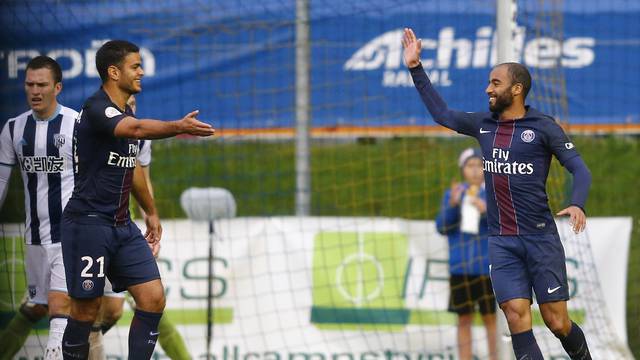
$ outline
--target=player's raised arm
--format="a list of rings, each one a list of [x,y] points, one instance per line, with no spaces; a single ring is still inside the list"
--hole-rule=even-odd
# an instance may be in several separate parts
[[[423,102],[433,118],[436,122],[448,128],[467,135],[474,135],[476,130],[474,126],[475,119],[471,113],[455,111],[451,110],[432,85],[420,62],[421,44],[421,40],[417,39],[412,29],[405,27],[402,41],[404,49],[404,59],[413,79],[414,84],[420,95]]]
[[[170,137],[181,134],[188,134],[198,136],[211,136],[215,134],[215,129],[209,124],[199,121],[196,117],[200,111],[196,110],[189,113],[182,119],[174,121],[164,121],[148,119],[139,119],[129,116],[125,117],[117,123],[114,129],[114,135],[117,137],[143,139],[157,139]]]

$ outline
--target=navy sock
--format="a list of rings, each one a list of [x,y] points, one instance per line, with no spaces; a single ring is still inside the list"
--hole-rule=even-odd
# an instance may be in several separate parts
[[[62,341],[62,347],[63,359],[67,360],[76,359],[87,359],[89,354],[89,334],[91,330],[92,322],[78,321],[72,318],[69,318],[64,333]]]
[[[514,352],[517,360],[544,360],[543,356],[539,347],[538,346],[532,330],[528,331],[511,335]]]
[[[147,360],[151,358],[158,338],[158,325],[162,316],[162,313],[156,313],[148,312],[136,309],[130,328],[129,337],[129,360],[139,360],[137,359]]]
[[[572,321],[572,326],[569,334],[565,337],[558,337],[563,347],[572,360],[591,360],[590,354],[584,334],[580,327]]]

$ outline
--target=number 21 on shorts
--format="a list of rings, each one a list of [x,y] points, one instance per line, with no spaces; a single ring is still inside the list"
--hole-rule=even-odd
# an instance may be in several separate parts
[[[83,256],[80,261],[87,262],[86,266],[83,269],[81,273],[81,277],[85,278],[94,276],[92,272],[91,274],[91,269],[93,266],[94,261],[92,257],[88,256]],[[104,256],[100,256],[95,260],[99,265],[99,271],[97,275],[97,277],[104,277]]]

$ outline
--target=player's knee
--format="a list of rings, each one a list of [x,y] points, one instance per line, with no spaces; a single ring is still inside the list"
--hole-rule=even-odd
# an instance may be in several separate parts
[[[97,319],[100,307],[101,302],[101,298],[93,298],[89,299],[72,299],[70,317],[78,321],[87,322],[93,323]]]
[[[49,316],[58,315],[69,315],[70,311],[70,300],[67,294],[62,292],[55,291],[51,291],[48,298],[49,306]]]
[[[109,311],[104,314],[104,321],[110,323],[114,324],[122,317],[123,313],[123,308],[124,307],[121,306],[117,307],[113,307],[109,309]]]
[[[144,299],[136,299],[136,308],[144,311],[157,313],[163,311],[165,307],[166,303],[166,299],[162,287],[160,287],[159,291],[153,291],[145,295]]]
[[[568,335],[570,331],[571,327],[570,321],[562,316],[554,315],[547,315],[544,319],[544,321],[549,330],[557,337],[564,337]]]
[[[166,298],[164,292],[164,290],[156,300],[156,312],[162,312],[164,309],[166,305]]]
[[[21,305],[19,310],[21,314],[25,316],[28,320],[34,323],[37,322],[48,314],[48,306],[40,304],[35,304],[26,302]]]
[[[500,306],[504,313],[508,323],[512,325],[521,325],[525,322],[528,322],[530,317],[529,308],[521,306],[508,302],[507,302],[500,305]]]

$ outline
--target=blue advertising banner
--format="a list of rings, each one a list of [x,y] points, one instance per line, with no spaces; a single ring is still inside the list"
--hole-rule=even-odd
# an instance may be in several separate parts
[[[100,2],[42,0],[37,2],[6,1],[0,5],[2,25],[0,52],[1,123],[27,110],[23,86],[26,64],[34,55],[45,54],[57,59],[63,67],[63,89],[58,101],[78,110],[85,99],[101,85],[95,66],[95,51],[107,39],[126,39],[140,45],[145,72],[143,91],[138,97],[140,117],[175,119],[194,109],[199,109],[203,120],[211,122],[221,129],[264,129],[293,127],[295,120],[295,2],[243,1],[201,2],[161,0]],[[329,1],[311,2],[311,89],[312,123],[314,127],[434,125],[421,103],[402,60],[401,35],[403,27],[412,27],[422,40],[424,66],[450,107],[468,111],[486,110],[488,101],[484,91],[490,69],[496,63],[495,1],[426,1],[400,6],[389,0],[354,2]],[[523,3],[518,16],[519,34],[516,38],[519,61],[528,66],[534,75],[533,105],[566,101],[570,124],[640,124],[640,4],[620,0],[603,2],[568,0],[555,18]]]

